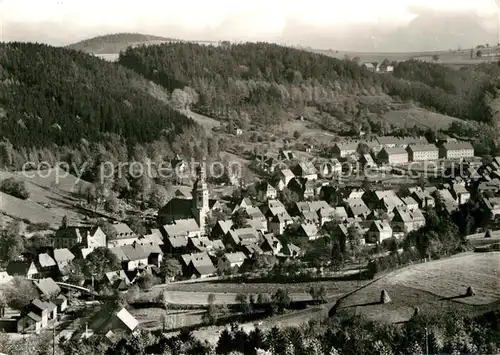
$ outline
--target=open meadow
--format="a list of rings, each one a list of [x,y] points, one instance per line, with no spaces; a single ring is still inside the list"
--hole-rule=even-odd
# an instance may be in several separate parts
[[[41,223],[46,222],[53,226],[58,226],[61,222],[64,215],[68,216],[69,221],[82,219],[83,215],[75,206],[77,199],[73,196],[90,184],[76,177],[58,169],[38,171],[29,171],[25,173],[17,172],[0,172],[0,180],[14,177],[15,179],[24,181],[26,187],[30,195],[28,199],[24,200],[0,192],[0,212],[13,218],[22,220],[26,219],[33,223]]]
[[[422,313],[433,313],[438,311],[451,312],[466,311],[469,315],[500,307],[500,253],[496,252],[488,253],[469,253],[460,254],[450,258],[409,266],[386,275],[370,285],[355,292],[346,298],[340,301],[339,309],[349,310],[375,320],[395,323],[408,321],[413,315],[417,306]],[[389,303],[379,303],[382,290],[386,291],[391,299]],[[465,297],[465,292],[470,285],[476,293],[470,297]]]

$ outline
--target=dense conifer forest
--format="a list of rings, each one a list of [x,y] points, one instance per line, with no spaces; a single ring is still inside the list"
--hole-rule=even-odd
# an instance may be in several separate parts
[[[163,136],[170,140],[185,129],[194,127],[195,123],[148,93],[147,82],[137,74],[117,64],[109,63],[81,52],[39,44],[25,43],[0,44],[0,132],[15,146],[38,147],[59,146],[63,145],[72,146],[81,142],[82,138],[92,142],[108,141],[107,134],[118,135],[130,144],[153,141]]]
[[[359,116],[364,109],[357,99],[361,96],[380,96],[384,94],[407,101],[412,101],[438,112],[463,119],[490,122],[493,116],[488,105],[490,99],[495,97],[500,67],[494,64],[458,71],[437,64],[414,61],[395,63],[394,75],[377,75],[362,68],[354,60],[341,60],[323,55],[267,43],[224,44],[220,46],[203,46],[191,43],[171,43],[159,45],[129,48],[120,55],[119,63],[136,71],[171,91],[189,86],[198,91],[199,97],[195,107],[206,114],[224,118],[243,120],[241,116],[254,122],[274,124],[283,111],[298,111],[305,106],[315,106],[339,119]]]

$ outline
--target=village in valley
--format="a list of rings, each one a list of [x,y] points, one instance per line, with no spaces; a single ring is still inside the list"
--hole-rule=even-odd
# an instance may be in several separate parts
[[[110,217],[89,209],[89,217],[78,221],[64,216],[57,226],[46,226],[29,252],[11,256],[0,275],[3,293],[0,323],[1,330],[13,336],[37,336],[48,333],[53,342],[63,339],[85,339],[97,335],[112,343],[124,335],[147,329],[173,334],[184,329],[198,331],[201,338],[216,341],[220,330],[236,321],[252,328],[259,326],[270,328],[282,322],[293,325],[336,311],[339,299],[374,282],[385,273],[413,264],[432,264],[433,260],[475,250],[497,250],[500,242],[500,197],[500,158],[478,159],[470,142],[443,136],[432,142],[423,137],[376,136],[338,140],[321,152],[311,143],[301,150],[281,149],[274,155],[256,151],[249,164],[255,175],[254,181],[246,181],[228,171],[228,182],[220,183],[209,177],[210,168],[199,163],[193,168],[187,157],[175,156],[170,162],[177,172],[195,171],[194,175],[171,187],[169,201],[158,209],[139,210],[132,219]],[[481,287],[456,279],[457,294],[442,295],[449,298],[463,294],[480,297]],[[16,220],[4,214],[2,226],[12,245],[2,246],[15,251]],[[381,295],[381,308],[400,297],[387,285],[376,290]],[[420,305],[411,303],[399,306],[411,310],[406,321]],[[441,235],[431,234],[439,226]]]

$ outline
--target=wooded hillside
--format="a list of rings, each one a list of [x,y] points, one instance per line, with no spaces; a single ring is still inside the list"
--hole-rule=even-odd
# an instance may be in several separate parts
[[[134,72],[119,65],[105,62],[95,57],[73,50],[29,43],[2,43],[0,49],[0,132],[16,147],[49,147],[54,144],[59,145],[73,146],[80,143],[82,139],[92,142],[108,141],[108,134],[114,134],[124,139],[130,145],[152,141],[164,137],[170,141],[184,130],[197,126],[192,120],[174,110],[148,92],[148,82]]]
[[[216,47],[185,43],[170,43],[158,45],[130,48],[121,54],[119,62],[172,91],[187,86],[194,88],[200,96],[195,104],[197,110],[216,117],[270,124],[278,123],[283,112],[299,112],[306,106],[315,106],[339,119],[360,118],[368,112],[379,113],[383,108],[369,106],[361,97],[382,97],[387,94],[393,98],[416,102],[423,106],[441,113],[460,118],[488,122],[492,119],[486,103],[489,97],[494,95],[498,82],[495,75],[499,69],[493,65],[457,72],[440,65],[414,61],[396,64],[394,75],[377,75],[359,67],[355,61],[338,59],[301,50],[265,43],[228,44]]]

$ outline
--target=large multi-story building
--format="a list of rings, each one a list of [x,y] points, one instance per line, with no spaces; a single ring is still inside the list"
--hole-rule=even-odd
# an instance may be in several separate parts
[[[403,164],[408,162],[408,153],[405,148],[399,147],[393,148],[383,148],[378,155],[378,160],[383,163],[393,165]]]
[[[475,156],[474,155],[474,149],[471,143],[467,142],[452,142],[450,143],[446,143],[442,145],[439,149],[439,154],[440,158],[447,159],[461,159]]]
[[[409,145],[407,148],[409,161],[422,161],[439,160],[439,151],[437,147],[433,144],[422,144],[418,145]]]

